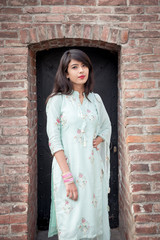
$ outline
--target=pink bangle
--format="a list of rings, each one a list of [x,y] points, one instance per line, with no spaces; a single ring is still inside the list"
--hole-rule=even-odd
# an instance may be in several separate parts
[[[71,172],[69,172],[62,175],[63,180],[64,179],[67,178],[72,177],[72,176]]]
[[[64,179],[64,183],[71,182],[75,181],[72,179],[74,178],[70,178],[68,179]]]

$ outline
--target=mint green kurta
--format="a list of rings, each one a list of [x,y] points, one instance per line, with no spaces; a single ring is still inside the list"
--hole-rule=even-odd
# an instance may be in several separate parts
[[[110,240],[110,232],[108,214],[108,197],[110,170],[109,157],[109,147],[111,132],[111,126],[109,118],[101,99],[98,94],[90,93],[88,96],[88,100],[85,96],[82,105],[79,99],[79,94],[76,90],[70,95],[57,95],[49,99],[46,110],[47,114],[47,132],[49,140],[49,146],[52,154],[63,149],[66,157],[67,162],[71,171],[76,185],[78,189],[78,200],[74,201],[66,197],[66,190],[62,178],[59,166],[55,158],[53,159],[52,170],[52,197],[50,217],[49,236],[52,236],[58,232],[59,240],[78,240],[83,239]],[[104,142],[99,145],[100,149],[96,150],[93,146],[93,139],[99,135],[104,139]]]

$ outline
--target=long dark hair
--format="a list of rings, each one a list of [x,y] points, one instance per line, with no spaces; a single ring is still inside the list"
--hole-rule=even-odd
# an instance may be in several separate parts
[[[66,51],[65,51],[61,58],[58,68],[57,72],[56,73],[54,87],[52,92],[48,97],[46,101],[47,102],[49,98],[55,95],[60,94],[70,95],[73,91],[73,87],[71,82],[68,78],[67,80],[66,74],[68,70],[68,66],[71,60],[73,59],[83,63],[83,64],[89,68],[89,74],[87,82],[84,85],[84,92],[86,97],[87,97],[89,93],[93,91],[93,69],[92,64],[87,54],[82,51],[78,49],[71,49]]]

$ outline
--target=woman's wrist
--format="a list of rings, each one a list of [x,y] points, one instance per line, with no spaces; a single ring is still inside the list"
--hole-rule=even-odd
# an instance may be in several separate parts
[[[74,182],[74,180],[71,172],[69,171],[68,171],[62,174],[62,176],[63,180],[65,184],[70,184]]]

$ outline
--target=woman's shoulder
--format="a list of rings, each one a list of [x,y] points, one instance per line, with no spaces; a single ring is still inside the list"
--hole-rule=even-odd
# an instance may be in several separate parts
[[[47,105],[47,107],[54,104],[54,105],[58,105],[62,103],[63,94],[58,94],[54,95],[51,95],[48,100]]]
[[[97,93],[93,93],[93,94],[95,98],[98,102],[102,102],[102,100],[99,94]]]

